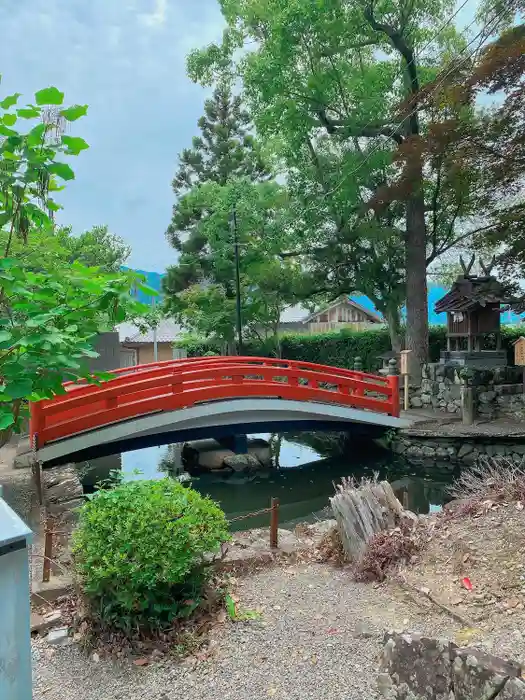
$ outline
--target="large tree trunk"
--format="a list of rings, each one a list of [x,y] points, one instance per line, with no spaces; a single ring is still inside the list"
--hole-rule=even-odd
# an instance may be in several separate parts
[[[426,230],[424,210],[425,206],[422,191],[422,176],[419,183],[415,182],[412,196],[408,199],[406,207],[406,242],[405,247],[406,269],[407,322],[406,333],[406,349],[411,351],[408,357],[410,378],[415,385],[420,383],[422,365],[428,360],[428,296],[426,270]]]
[[[397,354],[402,350],[402,340],[400,322],[400,316],[399,309],[387,309],[383,312],[386,320],[389,332],[392,350]]]

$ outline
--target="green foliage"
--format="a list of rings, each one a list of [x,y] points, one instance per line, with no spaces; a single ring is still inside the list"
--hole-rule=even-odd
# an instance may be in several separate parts
[[[18,430],[28,410],[28,402],[50,397],[63,392],[62,382],[66,379],[86,378],[91,382],[88,360],[98,355],[91,347],[95,335],[122,321],[139,317],[146,309],[130,295],[131,288],[143,281],[135,272],[116,272],[114,263],[124,248],[106,230],[101,237],[88,233],[73,241],[68,232],[55,230],[51,215],[61,207],[50,195],[64,188],[62,183],[74,179],[73,169],[61,158],[79,153],[88,147],[82,138],[63,135],[63,120],[75,121],[86,113],[87,107],[76,106],[60,110],[65,95],[56,88],[50,87],[36,92],[34,104],[11,111],[18,103],[19,93],[1,100],[0,131],[0,224],[0,444],[6,441],[12,429]],[[78,258],[89,265],[102,264],[111,257],[114,273],[80,264]],[[28,120],[27,128],[13,129]]]
[[[28,408],[19,399],[34,401],[63,393],[63,380],[91,376],[87,359],[98,356],[91,347],[95,334],[129,318],[140,316],[147,308],[130,296],[130,290],[139,276],[133,272],[114,274],[100,272],[97,268],[87,268],[77,263],[60,267],[47,267],[42,271],[33,271],[16,259],[2,258],[0,262],[0,407],[0,419],[3,429],[11,425],[17,428]]]
[[[121,484],[110,490],[99,491],[81,508],[79,523],[73,539],[75,569],[85,596],[95,617],[105,625],[129,630],[139,625],[154,629],[170,626],[174,619],[189,616],[198,606],[203,584],[206,579],[205,557],[219,550],[221,543],[229,539],[228,526],[223,512],[213,501],[167,477],[157,481],[133,481]]]
[[[407,341],[415,361],[427,359],[425,266],[470,237],[479,211],[473,197],[483,173],[449,158],[447,146],[421,152],[420,142],[429,134],[429,143],[444,143],[451,123],[467,128],[475,110],[470,106],[457,109],[447,89],[437,89],[455,59],[465,65],[467,39],[454,27],[454,0],[407,0],[379,2],[312,0],[223,0],[220,5],[227,26],[221,42],[192,52],[187,60],[190,77],[205,84],[231,76],[241,80],[259,138],[266,142],[266,151],[285,173],[287,186],[302,230],[293,251],[310,277],[308,296],[350,294],[358,290],[372,299],[390,326],[393,344],[400,345],[399,333],[400,307],[407,306]]]
[[[352,369],[354,359],[357,355],[362,358],[364,371],[375,371],[380,368],[381,364],[377,357],[391,350],[389,333],[384,327],[376,330],[356,331],[346,330],[321,334],[285,334],[280,339],[281,358],[304,361]],[[431,326],[429,334],[429,357],[431,362],[439,361],[441,350],[446,349],[446,328],[442,326]],[[210,353],[219,354],[220,349],[216,344],[192,338],[177,342],[177,346],[185,348],[189,356],[203,356]],[[509,364],[513,364],[513,342],[523,334],[523,329],[519,326],[503,326],[502,331],[502,347],[507,351]],[[277,356],[274,340],[270,339],[264,342],[251,340],[245,348],[246,354],[252,356]]]
[[[303,275],[297,261],[290,259],[281,260],[280,254],[289,247],[292,228],[286,190],[273,181],[253,182],[246,177],[223,184],[208,182],[192,189],[180,205],[188,208],[196,217],[191,239],[185,243],[177,266],[170,268],[164,282],[166,310],[189,330],[203,337],[216,338],[228,343],[233,343],[236,314],[236,292],[235,233],[232,229],[232,213],[234,205],[236,214],[243,328],[245,335],[275,335],[282,311],[292,301],[297,279]]]
[[[118,272],[126,262],[131,252],[131,247],[119,236],[110,232],[107,226],[94,226],[92,229],[85,231],[79,235],[73,235],[71,227],[63,227],[57,230],[55,234],[59,244],[66,250],[68,262],[78,261],[84,265],[98,267],[107,272]]]
[[[240,609],[238,605],[231,594],[227,593],[225,597],[225,604],[227,613],[231,621],[238,622],[261,619],[261,613],[255,610],[245,609]]]
[[[85,141],[77,137],[64,135],[62,125],[64,120],[79,119],[88,109],[76,106],[59,110],[59,106],[63,104],[64,94],[53,86],[39,91],[35,95],[35,103],[11,112],[18,102],[19,94],[12,95],[0,102],[0,108],[4,111],[0,116],[0,133],[3,137],[0,148],[0,230],[7,232],[4,250],[5,257],[9,256],[13,239],[18,237],[26,241],[30,230],[52,224],[50,214],[61,207],[52,197],[52,193],[62,190],[62,182],[72,180],[74,176],[73,170],[60,157],[76,155],[89,146]],[[27,129],[19,126],[27,121]]]

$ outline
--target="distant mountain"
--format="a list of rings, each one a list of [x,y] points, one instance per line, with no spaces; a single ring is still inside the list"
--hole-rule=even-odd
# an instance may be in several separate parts
[[[437,301],[447,293],[448,289],[444,287],[430,283],[428,293],[429,323],[433,325],[446,324],[446,314],[435,314],[434,307]],[[160,296],[155,298],[157,304],[161,299],[161,281],[164,276],[162,273],[135,270],[145,276],[147,280],[147,285],[159,292]],[[356,294],[351,296],[351,298],[365,308],[376,313],[379,313],[370,299],[364,295]],[[521,317],[509,312],[503,315],[502,322],[508,324],[512,324],[521,322]],[[152,297],[147,296],[139,291],[139,299],[145,303],[152,303]],[[401,313],[405,318],[406,311],[404,308]]]
[[[155,297],[155,303],[158,304],[161,299],[161,281],[165,274],[137,269],[135,271],[145,276],[147,285],[158,292],[159,292],[159,296]],[[154,298],[145,294],[139,290],[138,293],[138,299],[143,303],[151,304]],[[123,269],[131,269],[126,267]]]

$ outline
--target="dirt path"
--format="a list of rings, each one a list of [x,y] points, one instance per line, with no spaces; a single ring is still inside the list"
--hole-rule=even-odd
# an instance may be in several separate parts
[[[210,658],[205,661],[180,665],[165,661],[142,669],[128,664],[120,667],[109,661],[87,659],[75,646],[52,650],[42,640],[34,643],[35,700],[169,700],[205,698],[209,700],[261,700],[269,697],[303,700],[356,700],[376,698],[375,675],[384,632],[389,629],[411,629],[434,635],[454,636],[458,626],[447,617],[420,608],[391,590],[353,582],[346,572],[324,565],[296,564],[264,570],[238,581],[237,590],[241,608],[262,610],[261,619],[245,623],[228,621],[217,633]]]

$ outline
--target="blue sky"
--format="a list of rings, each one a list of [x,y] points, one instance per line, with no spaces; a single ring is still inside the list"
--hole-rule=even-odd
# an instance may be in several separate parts
[[[178,152],[191,142],[206,94],[202,88],[193,84],[185,75],[185,58],[190,49],[220,38],[223,24],[216,0],[3,0],[0,5],[0,24],[3,38],[0,47],[1,95],[21,92],[29,103],[35,91],[53,84],[65,92],[67,103],[89,104],[88,116],[72,126],[71,133],[80,135],[88,141],[91,148],[73,161],[77,179],[70,184],[61,199],[65,209],[59,216],[59,222],[71,223],[77,232],[97,224],[108,224],[112,231],[124,237],[133,249],[130,266],[161,271],[175,258],[163,234],[170,220],[173,199],[170,182],[175,172]]]
[[[189,50],[220,38],[223,26],[217,0],[4,0],[0,5],[0,23],[2,30],[0,49],[1,95],[20,91],[29,103],[36,90],[53,84],[65,91],[67,103],[89,104],[89,116],[73,125],[71,132],[83,136],[92,147],[72,162],[77,176],[60,199],[66,209],[59,214],[59,223],[69,223],[79,232],[96,224],[106,224],[132,246],[131,267],[162,272],[176,258],[164,238],[174,200],[171,190],[171,181],[176,169],[177,154],[191,143],[207,92],[186,78],[185,58]],[[471,21],[478,0],[471,0],[458,17],[459,24],[463,26]]]

